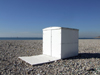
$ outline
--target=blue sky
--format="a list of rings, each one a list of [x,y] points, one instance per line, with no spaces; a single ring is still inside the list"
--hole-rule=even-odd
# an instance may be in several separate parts
[[[79,29],[79,37],[93,37],[100,36],[100,0],[0,0],[0,37],[42,37],[42,29],[47,27],[56,26],[64,27],[73,28]]]

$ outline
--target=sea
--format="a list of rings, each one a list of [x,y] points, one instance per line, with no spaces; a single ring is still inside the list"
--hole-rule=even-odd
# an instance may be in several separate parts
[[[41,37],[0,37],[0,40],[43,40],[43,38]],[[100,38],[78,38],[81,39],[100,39]]]
[[[0,37],[0,40],[42,40],[42,38],[40,37]]]

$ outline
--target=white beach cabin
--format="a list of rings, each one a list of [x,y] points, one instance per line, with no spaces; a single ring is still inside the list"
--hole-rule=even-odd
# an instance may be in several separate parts
[[[69,28],[59,27],[47,27],[49,28],[44,28],[43,31],[43,54],[35,56],[25,57],[18,57],[21,59],[27,62],[32,65],[35,65],[44,63],[51,62],[57,60],[66,58],[78,55],[78,31],[80,30],[76,29]]]

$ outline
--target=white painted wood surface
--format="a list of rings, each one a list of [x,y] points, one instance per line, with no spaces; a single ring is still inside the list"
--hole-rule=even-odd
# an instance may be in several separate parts
[[[47,31],[44,32],[43,30],[43,54],[47,55],[51,55],[51,30],[49,30]]]
[[[58,58],[52,57],[48,55],[38,55],[34,56],[29,56],[19,57],[19,58],[28,63],[32,65],[42,64],[45,63],[52,62],[56,60],[60,60]]]
[[[50,62],[61,59],[70,57],[78,55],[78,31],[80,30],[76,29],[69,28],[59,27],[47,27],[49,28],[44,28],[43,31],[43,54],[34,56],[30,56],[18,57],[21,59],[24,61],[25,61],[30,64],[33,65],[41,64]]]
[[[47,27],[49,28],[44,28],[43,31],[43,54],[49,55],[53,57],[56,57],[61,59],[64,58],[68,58],[69,57],[78,55],[78,31],[80,30],[76,29],[69,28],[59,27]],[[48,44],[49,46],[50,47],[47,46]],[[48,43],[49,40],[49,45]],[[50,52],[49,54],[47,53]]]

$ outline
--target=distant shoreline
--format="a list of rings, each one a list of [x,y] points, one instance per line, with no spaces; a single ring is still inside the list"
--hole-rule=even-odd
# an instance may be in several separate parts
[[[100,39],[100,38],[78,38],[81,39]]]
[[[94,38],[99,38],[100,40],[100,36],[96,37]]]

